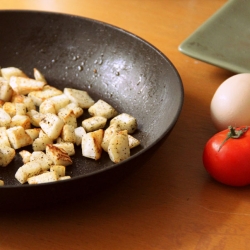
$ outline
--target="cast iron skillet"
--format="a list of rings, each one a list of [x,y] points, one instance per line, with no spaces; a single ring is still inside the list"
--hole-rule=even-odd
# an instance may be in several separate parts
[[[13,66],[21,69],[32,77],[33,67],[39,69],[45,76],[49,84],[59,88],[70,87],[85,90],[96,100],[103,99],[115,107],[120,113],[125,112],[130,114],[137,118],[139,127],[135,135],[141,142],[141,146],[132,150],[132,156],[127,160],[119,164],[113,164],[105,152],[99,162],[81,157],[81,151],[79,147],[73,159],[74,164],[67,168],[67,174],[71,175],[72,179],[54,183],[35,185],[20,185],[14,177],[15,172],[22,163],[18,153],[14,161],[5,168],[0,168],[0,178],[5,181],[5,186],[0,188],[0,209],[23,208],[31,208],[45,204],[49,204],[75,197],[79,197],[96,191],[122,178],[138,166],[142,165],[154,146],[159,144],[160,140],[167,136],[177,121],[183,104],[183,88],[181,79],[176,69],[167,57],[147,42],[132,34],[116,27],[97,21],[81,17],[55,13],[31,11],[0,11],[0,67],[6,67]]]

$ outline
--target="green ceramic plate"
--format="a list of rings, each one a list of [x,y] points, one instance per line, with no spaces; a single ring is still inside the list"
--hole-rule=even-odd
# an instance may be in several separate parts
[[[250,72],[250,0],[232,0],[229,1],[213,15],[181,44],[179,47],[179,51],[191,57],[237,73]]]

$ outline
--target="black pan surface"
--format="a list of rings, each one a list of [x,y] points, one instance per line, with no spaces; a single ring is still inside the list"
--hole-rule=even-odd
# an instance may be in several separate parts
[[[125,112],[130,114],[137,118],[138,124],[138,130],[135,135],[141,142],[141,146],[132,150],[132,156],[127,160],[118,164],[113,164],[105,152],[99,161],[90,160],[81,156],[81,149],[77,148],[76,155],[72,157],[74,164],[67,168],[67,174],[71,175],[72,179],[54,183],[34,185],[20,185],[14,177],[15,172],[22,163],[18,154],[10,165],[4,168],[0,168],[0,179],[4,179],[5,185],[0,188],[1,209],[20,208],[27,208],[52,203],[76,196],[84,195],[95,191],[118,180],[136,167],[143,164],[143,160],[158,143],[170,133],[180,114],[183,102],[183,88],[181,79],[176,69],[167,57],[154,47],[142,39],[126,31],[108,24],[94,20],[81,17],[49,12],[25,11],[0,11],[0,68],[12,66],[18,67],[32,77],[33,67],[39,69],[45,76],[49,84],[59,88],[70,87],[85,90],[96,100],[103,99],[115,107],[120,113]]]

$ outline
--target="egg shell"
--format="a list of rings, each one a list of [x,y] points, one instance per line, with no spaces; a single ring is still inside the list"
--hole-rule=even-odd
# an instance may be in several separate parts
[[[214,95],[211,102],[210,109],[211,114],[211,118],[216,128],[220,131],[228,128],[229,125],[236,127],[246,125],[250,125],[250,73],[241,73],[243,74],[238,74],[231,77],[226,80],[219,86]]]

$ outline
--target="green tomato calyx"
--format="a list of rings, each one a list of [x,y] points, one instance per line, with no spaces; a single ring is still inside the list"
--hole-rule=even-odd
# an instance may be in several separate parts
[[[248,129],[249,127],[247,126],[241,129],[236,130],[236,128],[231,126],[231,125],[228,127],[229,131],[225,139],[220,146],[218,150],[219,151],[226,142],[228,140],[231,138],[232,139],[237,139],[241,137]]]

